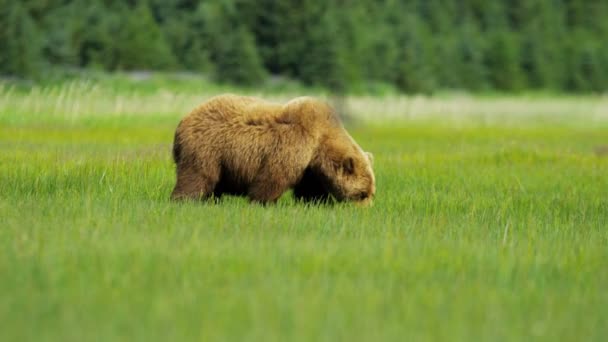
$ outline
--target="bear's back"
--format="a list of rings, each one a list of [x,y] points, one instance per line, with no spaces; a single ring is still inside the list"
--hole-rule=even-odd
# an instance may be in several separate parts
[[[196,121],[232,122],[246,122],[250,118],[275,117],[281,112],[281,106],[258,98],[247,96],[240,96],[231,94],[227,94],[213,97],[193,110],[188,116]]]

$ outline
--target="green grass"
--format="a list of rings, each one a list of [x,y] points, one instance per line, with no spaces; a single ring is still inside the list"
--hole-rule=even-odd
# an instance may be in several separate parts
[[[608,335],[608,158],[594,153],[596,146],[608,145],[608,128],[604,125],[581,124],[585,117],[552,125],[545,122],[502,125],[469,120],[462,124],[409,121],[354,126],[351,132],[362,146],[376,155],[377,198],[373,207],[364,209],[349,205],[327,207],[303,206],[284,196],[275,207],[252,205],[242,198],[226,198],[221,204],[197,203],[178,204],[167,201],[175,178],[169,152],[173,131],[181,112],[150,117],[86,115],[65,117],[43,111],[30,117],[16,109],[24,103],[15,94],[0,115],[0,341],[216,340],[305,341],[447,340],[454,341],[500,340],[603,341]]]

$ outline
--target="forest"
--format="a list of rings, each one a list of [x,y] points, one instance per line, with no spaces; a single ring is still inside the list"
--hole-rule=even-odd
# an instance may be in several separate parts
[[[22,79],[40,79],[55,71],[85,70],[121,71],[138,70],[187,71],[209,75],[214,81],[245,86],[254,86],[275,77],[283,77],[338,92],[362,91],[375,86],[388,86],[405,93],[429,93],[445,89],[516,92],[536,89],[560,92],[605,92],[608,84],[608,1],[571,0],[307,0],[41,0],[0,0],[0,76]]]

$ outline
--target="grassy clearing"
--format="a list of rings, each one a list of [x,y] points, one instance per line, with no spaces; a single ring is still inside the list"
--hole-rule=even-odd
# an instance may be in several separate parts
[[[376,156],[378,195],[373,208],[361,209],[346,205],[313,208],[296,204],[286,195],[277,206],[264,208],[238,198],[228,198],[220,204],[175,204],[167,201],[174,179],[169,147],[179,111],[163,111],[151,116],[127,112],[104,116],[99,108],[67,115],[45,109],[36,111],[14,110],[29,94],[16,94],[1,98],[0,127],[0,306],[0,340],[169,340],[192,339],[246,340],[441,340],[604,340],[608,333],[608,196],[608,159],[594,152],[595,147],[608,144],[608,129],[584,114],[563,112],[565,120],[548,121],[537,116],[503,125],[485,122],[474,115],[463,121],[409,120],[396,124],[357,125],[351,129],[356,139]],[[571,99],[572,103],[595,108],[602,100]],[[125,102],[134,109],[147,98],[142,95]],[[98,103],[114,101],[98,93]],[[48,99],[53,105],[60,102],[56,96]]]

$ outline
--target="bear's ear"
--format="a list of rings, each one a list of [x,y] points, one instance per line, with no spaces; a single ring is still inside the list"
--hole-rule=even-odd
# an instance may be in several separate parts
[[[373,165],[374,161],[374,157],[372,153],[370,152],[365,152],[370,163],[371,164]]]
[[[343,160],[342,165],[343,168],[345,173],[349,174],[353,174],[354,172],[354,159],[350,157],[348,157]]]

